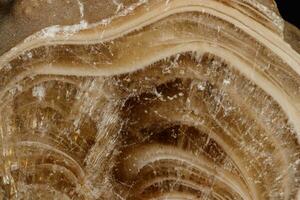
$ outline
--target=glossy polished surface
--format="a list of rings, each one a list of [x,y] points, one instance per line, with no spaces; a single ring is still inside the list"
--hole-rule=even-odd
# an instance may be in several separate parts
[[[300,78],[299,31],[282,20],[273,0],[112,0],[28,0],[0,1],[0,104],[0,199],[130,199],[209,199],[218,200],[241,199],[249,200],[278,199],[287,200],[300,198]]]

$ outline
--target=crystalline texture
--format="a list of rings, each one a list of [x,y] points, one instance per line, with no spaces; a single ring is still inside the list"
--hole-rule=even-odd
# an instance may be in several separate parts
[[[284,200],[300,198],[300,57],[297,51],[298,30],[284,24],[273,1],[269,0],[110,0],[76,0],[72,1],[52,0],[19,0],[4,5],[10,11],[4,12],[0,9],[0,191],[0,199],[133,199],[209,199]]]

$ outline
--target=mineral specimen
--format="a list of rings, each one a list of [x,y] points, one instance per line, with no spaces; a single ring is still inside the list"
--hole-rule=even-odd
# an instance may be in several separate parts
[[[300,34],[298,29],[286,23],[280,16],[274,0],[16,0],[0,0],[0,199],[36,200],[59,199],[87,200],[102,199],[201,199],[228,200],[233,199],[256,200],[291,200],[300,198],[300,54]]]

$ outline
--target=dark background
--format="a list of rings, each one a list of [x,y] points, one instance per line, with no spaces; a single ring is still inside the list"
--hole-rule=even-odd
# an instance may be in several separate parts
[[[300,0],[276,0],[277,5],[280,12],[280,13],[285,20],[296,26],[300,29]]]

